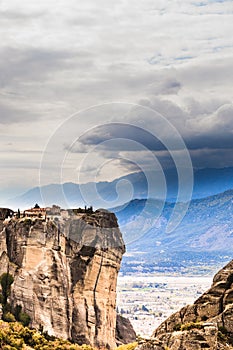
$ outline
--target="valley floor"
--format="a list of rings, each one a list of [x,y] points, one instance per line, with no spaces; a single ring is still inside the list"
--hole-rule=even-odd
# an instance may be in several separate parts
[[[158,326],[169,316],[187,304],[191,304],[205,291],[211,286],[213,275],[198,276],[162,275],[143,275],[137,276],[133,275],[127,276],[119,276],[118,281],[117,296],[117,311],[125,317],[129,318],[137,334],[145,337],[149,337],[155,329]]]

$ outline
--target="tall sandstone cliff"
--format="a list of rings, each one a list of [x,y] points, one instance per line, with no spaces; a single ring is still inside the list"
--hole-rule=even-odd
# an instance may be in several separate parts
[[[209,290],[196,300],[194,304],[185,307],[171,316],[156,329],[150,340],[138,346],[137,350],[199,350],[203,349],[216,350],[228,350],[233,349],[233,260],[216,274],[213,280],[213,284]]]
[[[90,344],[97,347],[115,348],[115,344],[116,310],[115,312],[117,275],[125,248],[115,215],[102,210],[89,214],[73,215],[68,218],[61,218],[43,220],[39,218],[33,219],[13,219],[1,224],[0,243],[0,275],[8,269],[14,277],[11,295],[11,304],[22,304],[23,311],[30,315],[32,322],[32,327],[40,328],[52,335],[72,340],[79,344]]]

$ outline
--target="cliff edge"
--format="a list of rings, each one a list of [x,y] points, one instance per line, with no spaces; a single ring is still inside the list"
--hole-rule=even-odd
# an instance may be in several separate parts
[[[98,347],[114,348],[116,344],[115,338],[116,318],[116,289],[117,277],[125,247],[115,214],[102,210],[89,213],[73,213],[63,212],[63,215],[54,215],[43,217],[30,218],[26,217],[19,218],[13,217],[1,222],[0,243],[0,274],[9,271],[14,277],[14,282],[11,289],[10,301],[14,306],[21,305],[23,310],[31,317],[31,326],[38,329],[42,329],[52,335],[72,340],[79,344],[88,344]]]

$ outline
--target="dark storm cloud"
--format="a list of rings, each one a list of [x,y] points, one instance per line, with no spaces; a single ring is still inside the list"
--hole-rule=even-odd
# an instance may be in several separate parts
[[[221,106],[211,114],[208,115],[200,114],[193,116],[170,101],[161,100],[157,100],[152,104],[145,100],[140,102],[148,106],[152,107],[171,123],[175,126],[185,141],[188,148],[192,149],[207,148],[233,148],[233,105],[229,104]],[[134,126],[134,118],[131,116],[125,118],[125,124],[113,123],[96,127],[82,136],[78,141],[86,145],[96,145],[110,139],[118,138],[135,140],[149,149],[156,151],[164,149],[162,143],[152,134],[146,131],[146,129]],[[150,122],[154,126],[158,128],[158,134],[163,133],[161,122],[155,117],[151,116],[149,112],[145,109],[140,116],[144,121],[144,124],[150,128]],[[174,135],[168,135],[172,138]]]
[[[165,148],[161,141],[159,141],[156,137],[145,130],[136,127],[131,125],[123,124],[114,124],[107,126],[99,127],[90,133],[86,135],[81,137],[79,140],[83,145],[88,146],[98,145],[102,143],[104,149],[105,145],[104,142],[108,140],[119,139],[132,140],[137,142],[141,145],[143,145],[148,149],[152,151],[158,151],[165,150]],[[192,150],[199,149],[218,149],[229,149],[233,148],[233,134],[231,130],[226,131],[219,129],[218,132],[207,131],[199,132],[199,135],[183,135],[183,138],[188,149]],[[117,146],[117,151],[127,151],[127,147],[124,147],[124,141],[122,140],[120,144],[116,145],[113,145],[115,150]]]
[[[187,111],[183,110],[170,101],[162,101],[157,99],[151,104],[147,101],[141,101],[146,105],[152,106],[166,117],[169,122],[173,124],[180,133],[186,145],[195,161],[196,166],[198,166],[198,158],[200,159],[199,166],[203,166],[204,162],[217,166],[224,163],[228,164],[232,162],[229,154],[233,153],[233,105],[229,104],[225,104],[219,107],[218,104],[216,110],[209,114],[204,114],[190,115]],[[104,156],[109,157],[107,152],[115,152],[119,154],[121,152],[142,152],[143,157],[142,145],[147,149],[156,153],[164,162],[168,163],[168,153],[164,152],[166,149],[161,141],[154,135],[145,129],[134,126],[134,118],[127,117],[124,125],[115,123],[96,127],[82,136],[79,141],[70,151],[75,153],[84,152],[88,153],[89,147],[99,145],[101,150],[106,152]],[[153,123],[153,126],[157,125],[158,135],[162,135],[165,130],[162,129],[162,124],[157,120],[147,116],[146,109],[141,115],[146,125]],[[128,140],[136,141],[139,144],[134,144],[130,150]],[[105,141],[118,139],[121,141],[108,143]],[[169,138],[171,141],[174,135],[170,134]]]
[[[126,151],[129,149],[124,147],[124,140],[133,140],[151,150],[160,150],[165,149],[162,143],[157,139],[152,134],[141,128],[128,124],[117,124],[113,123],[111,124],[102,126],[95,128],[93,132],[88,133],[80,138],[80,142],[86,145],[97,145],[103,142],[103,147],[105,147],[104,144],[105,141],[115,139],[122,139],[119,144],[112,144],[113,147],[119,151]],[[135,150],[137,147],[135,144]]]

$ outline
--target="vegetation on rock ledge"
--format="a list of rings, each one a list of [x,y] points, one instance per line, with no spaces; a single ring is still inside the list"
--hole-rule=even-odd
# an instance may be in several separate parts
[[[3,273],[0,277],[1,292],[0,295],[0,303],[2,306],[2,320],[8,322],[13,322],[18,321],[23,324],[21,325],[27,326],[30,324],[31,320],[29,316],[30,315],[28,315],[22,311],[22,306],[17,304],[15,308],[10,304],[8,302],[8,297],[10,296],[11,290],[11,285],[13,284],[14,280],[13,276],[7,272],[8,273]]]
[[[5,350],[32,350],[30,349],[39,350],[51,350],[55,349],[60,350],[95,350],[91,347],[86,345],[81,346],[73,344],[68,341],[60,339],[51,340],[45,335],[47,334],[42,334],[34,329],[30,329],[17,322],[9,323],[3,322],[5,321],[0,321],[0,349]]]
[[[0,349],[5,350],[63,350],[97,350],[92,347],[88,345],[81,345],[73,344],[66,340],[50,337],[46,334],[41,333],[36,330],[25,327],[20,323],[16,322],[8,323],[0,320]],[[117,348],[120,350],[134,350],[138,343],[131,343],[133,344],[123,345]]]

